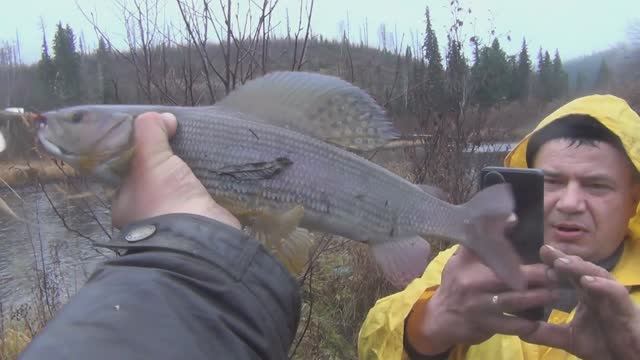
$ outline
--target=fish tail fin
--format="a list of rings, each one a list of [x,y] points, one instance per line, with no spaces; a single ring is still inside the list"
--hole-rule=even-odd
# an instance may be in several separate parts
[[[460,206],[466,209],[466,216],[464,220],[465,238],[462,244],[471,250],[506,283],[514,289],[526,289],[526,280],[520,268],[522,262],[505,234],[515,207],[515,203],[510,185],[506,182],[488,187],[480,191],[466,203]]]
[[[385,278],[394,286],[401,289],[405,287],[413,280],[423,274],[430,258],[431,254],[431,246],[426,240],[419,236],[410,236],[395,240],[373,244],[370,249],[373,256],[382,271]]]

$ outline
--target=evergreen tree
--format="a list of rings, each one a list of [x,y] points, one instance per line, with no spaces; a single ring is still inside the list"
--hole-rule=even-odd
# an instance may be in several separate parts
[[[113,85],[114,77],[112,66],[111,48],[107,46],[103,38],[100,38],[98,48],[96,53],[97,63],[97,72],[100,96],[102,102],[106,104],[114,103],[116,99],[115,93]]]
[[[475,102],[484,107],[490,107],[501,101],[508,99],[511,87],[511,73],[506,54],[501,48],[498,39],[494,39],[492,43],[491,47],[483,47],[480,51],[479,57],[472,76],[475,89]]]
[[[43,29],[43,37],[41,57],[38,63],[38,77],[41,83],[42,95],[43,99],[47,99],[47,105],[52,105],[56,102],[55,99],[56,92],[55,85],[56,71],[54,63],[49,53],[46,35]]]
[[[543,101],[549,101],[553,99],[555,91],[554,92],[553,73],[553,65],[548,51],[545,51],[543,56],[542,49],[540,49],[538,59],[538,70],[537,77],[536,94],[538,98]]]
[[[507,61],[509,74],[509,78],[508,99],[509,101],[513,101],[518,99],[517,79],[518,71],[518,66],[517,57],[514,55],[510,56],[507,56]]]
[[[529,95],[530,82],[531,74],[531,61],[528,52],[527,44],[525,39],[523,38],[521,50],[518,56],[517,67],[513,80],[514,86],[514,99],[521,100],[526,100]]]
[[[600,65],[596,80],[596,86],[598,89],[607,90],[611,83],[611,72],[604,58],[603,58]]]
[[[583,72],[580,72],[577,74],[575,88],[575,93],[578,95],[582,94],[582,93],[585,89],[585,76]]]
[[[432,27],[429,8],[427,7],[425,12],[426,24],[425,38],[423,46],[424,56],[426,63],[426,98],[428,103],[433,109],[441,110],[444,106],[443,102],[444,98],[444,81],[445,75],[436,35]]]
[[[568,74],[564,71],[561,59],[557,48],[552,65],[553,71],[553,78],[552,76],[553,84],[553,98],[561,98],[567,95],[568,89]]]
[[[446,96],[447,108],[451,110],[458,108],[463,99],[465,90],[468,71],[468,66],[462,50],[462,44],[457,40],[448,35],[447,65],[446,70]]]
[[[56,80],[56,90],[63,104],[69,104],[81,101],[80,59],[75,47],[75,36],[69,25],[63,28],[62,23],[58,23],[56,33],[54,37],[54,62],[57,73]]]

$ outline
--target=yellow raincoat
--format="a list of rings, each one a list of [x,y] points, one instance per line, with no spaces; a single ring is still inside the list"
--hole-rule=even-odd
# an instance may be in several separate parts
[[[402,291],[380,299],[370,311],[359,333],[358,351],[361,360],[385,359],[407,359],[403,346],[404,321],[417,300],[428,301],[441,281],[441,274],[446,263],[457,247],[457,245],[438,254],[428,266],[422,277],[414,280]],[[516,167],[526,167],[526,146],[531,135],[558,118],[571,114],[587,114],[598,120],[618,136],[635,167],[640,170],[640,117],[628,105],[624,100],[610,95],[593,95],[576,99],[560,108],[548,116],[509,153],[505,160],[505,166]],[[517,337],[497,334],[484,342],[473,346],[455,346],[448,359],[501,359],[528,360],[533,359],[556,360],[578,359],[559,349],[526,343]],[[640,205],[629,224],[629,236],[625,243],[622,257],[612,271],[613,276],[622,284],[631,288],[631,296],[636,303],[640,304],[640,238]],[[574,312],[567,313],[555,309],[547,320],[551,323],[566,324],[573,318]]]

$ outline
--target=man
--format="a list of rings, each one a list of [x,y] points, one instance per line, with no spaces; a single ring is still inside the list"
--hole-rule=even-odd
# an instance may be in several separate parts
[[[576,99],[549,115],[506,156],[505,166],[542,168],[545,173],[544,225],[544,245],[540,251],[543,264],[522,266],[530,288],[524,291],[512,291],[467,249],[455,246],[439,254],[429,265],[422,277],[415,280],[400,292],[379,300],[369,313],[360,332],[359,353],[361,359],[569,359],[640,359],[640,214],[637,209],[640,196],[640,117],[620,98],[596,95]],[[519,311],[544,305],[546,312],[546,321],[532,321],[507,315]]]
[[[172,153],[167,139],[176,132],[176,118],[170,114],[143,114],[135,120],[136,149],[131,170],[112,205],[112,223],[122,229],[120,238],[107,245],[125,251],[124,255],[103,263],[80,290],[47,325],[21,355],[21,359],[281,359],[287,357],[299,320],[300,300],[297,283],[284,267],[261,246],[242,232],[238,220],[216,203],[184,162]]]

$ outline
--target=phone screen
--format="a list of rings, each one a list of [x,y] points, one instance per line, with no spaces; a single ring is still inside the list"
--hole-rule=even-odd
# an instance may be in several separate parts
[[[544,180],[543,170],[537,169],[496,167],[484,167],[481,172],[481,188],[500,183],[507,182],[511,184],[515,201],[515,213],[517,217],[517,223],[508,231],[506,235],[525,264],[541,263],[539,252],[544,243],[543,222]],[[528,310],[514,315],[532,320],[543,320],[545,310],[541,307]]]
[[[541,263],[539,256],[539,249],[543,244],[543,211],[544,189],[544,173],[539,169],[495,167],[484,167],[481,172],[481,189],[498,183],[507,182],[511,184],[515,200],[515,213],[518,220],[515,226],[510,229],[507,236],[525,264]]]

